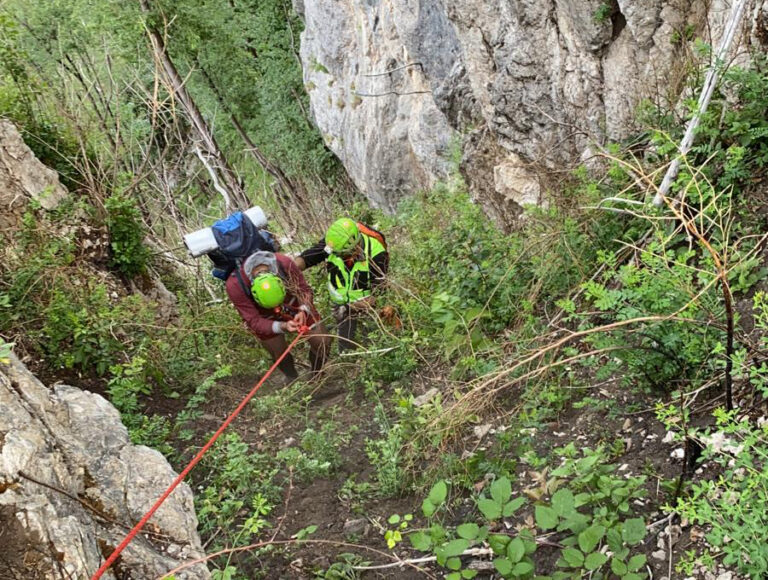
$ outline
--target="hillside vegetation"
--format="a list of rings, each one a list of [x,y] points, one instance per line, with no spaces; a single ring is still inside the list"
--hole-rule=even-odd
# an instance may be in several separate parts
[[[637,111],[639,131],[628,142],[595,145],[596,156],[551,177],[546,207],[529,207],[512,232],[502,233],[470,198],[457,166],[450,180],[404,199],[395,215],[385,215],[364,204],[312,125],[296,52],[301,23],[285,1],[91,3],[77,0],[32,3],[8,0],[0,10],[0,116],[16,123],[34,154],[59,173],[71,196],[53,212],[31,202],[6,242],[0,267],[0,359],[12,348],[44,381],[58,380],[102,394],[119,410],[134,442],[158,448],[180,472],[269,366],[268,356],[246,330],[204,260],[192,261],[181,246],[181,235],[209,224],[236,207],[263,205],[287,252],[298,252],[317,239],[336,215],[349,214],[387,233],[392,267],[365,350],[333,356],[321,379],[283,387],[271,379],[190,476],[203,540],[214,578],[553,578],[763,578],[768,572],[768,420],[766,252],[768,135],[768,78],[763,57],[727,69],[663,208],[650,204],[690,116],[711,48],[699,43],[691,57],[682,104],[672,112],[647,103]],[[331,314],[322,272],[309,274],[323,316]],[[175,85],[166,57],[182,82]]]

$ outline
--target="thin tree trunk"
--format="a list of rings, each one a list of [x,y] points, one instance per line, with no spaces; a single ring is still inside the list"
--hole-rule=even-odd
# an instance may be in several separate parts
[[[59,59],[59,62],[78,82],[81,85],[83,92],[90,103],[95,114],[98,119],[102,129],[110,144],[114,152],[115,160],[118,161],[118,149],[117,144],[107,123],[106,117],[111,113],[108,110],[102,111],[93,94],[93,87],[89,87],[81,72],[68,53],[65,57],[65,61]]]
[[[225,209],[227,213],[231,213],[232,209],[232,204],[231,199],[227,191],[220,184],[216,172],[204,155],[199,147],[195,145],[194,149],[196,154],[210,175],[214,187],[223,197],[225,204]]]
[[[235,173],[220,148],[212,132],[197,106],[194,100],[187,90],[181,77],[167,51],[162,37],[156,29],[148,25],[147,29],[155,56],[161,64],[174,92],[177,96],[200,139],[204,148],[208,153],[224,185],[228,190],[234,206],[240,209],[246,209],[250,204]],[[148,0],[140,0],[141,10],[147,14],[152,10]]]
[[[237,117],[230,113],[230,120],[243,141],[246,145],[248,150],[261,166],[275,180],[277,187],[280,206],[281,205],[285,211],[286,207],[302,200],[298,199],[299,193],[293,183],[285,174],[281,168],[271,163],[261,151],[256,146],[250,138],[240,123]]]
[[[721,272],[721,281],[726,313],[727,340],[726,345],[725,383],[726,407],[729,412],[733,410],[733,370],[734,336],[735,331],[734,320],[734,312],[732,295],[727,278],[727,271]]]
[[[251,154],[264,171],[272,177],[275,183],[274,191],[277,197],[276,201],[285,216],[291,230],[295,230],[296,226],[291,214],[291,210],[296,209],[305,202],[303,194],[296,185],[283,171],[280,167],[272,163],[255,144],[229,106],[213,79],[201,64],[196,60],[197,66],[205,80],[211,89],[223,110],[227,113],[233,126],[246,146],[246,150]]]

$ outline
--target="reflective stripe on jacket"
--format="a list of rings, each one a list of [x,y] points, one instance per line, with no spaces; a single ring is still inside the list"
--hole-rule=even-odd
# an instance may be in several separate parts
[[[381,253],[386,251],[385,247],[375,238],[362,234],[362,241],[364,256],[363,260],[354,262],[350,269],[342,257],[332,254],[326,260],[335,267],[329,275],[328,286],[331,299],[335,304],[345,304],[356,301],[371,295],[371,286],[370,282],[371,274],[370,268],[372,260]]]

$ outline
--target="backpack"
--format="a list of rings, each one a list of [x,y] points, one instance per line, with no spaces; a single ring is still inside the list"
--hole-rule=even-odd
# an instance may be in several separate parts
[[[254,225],[250,218],[242,212],[237,212],[223,219],[216,222],[210,227],[219,248],[207,254],[213,263],[212,275],[217,278],[226,281],[231,273],[241,264],[243,260],[256,251],[267,251],[274,252],[278,249],[275,241],[270,233]]]
[[[356,222],[359,231],[366,236],[371,237],[375,239],[381,243],[385,250],[387,250],[387,245],[385,236],[380,232],[360,222]]]

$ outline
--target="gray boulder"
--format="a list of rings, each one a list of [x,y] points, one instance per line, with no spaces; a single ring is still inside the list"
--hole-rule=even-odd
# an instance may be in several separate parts
[[[177,475],[160,453],[147,447],[133,445],[116,409],[101,396],[66,385],[55,385],[50,389],[37,380],[16,357],[12,357],[9,365],[0,365],[0,531],[0,577],[49,578],[89,578]],[[122,553],[116,564],[103,578],[156,579],[185,560],[203,557],[191,489],[183,482],[158,510],[144,529]],[[205,565],[197,565],[179,573],[178,578],[205,579],[210,577]]]
[[[0,214],[0,241],[18,228],[23,213],[30,199],[34,199],[43,209],[53,209],[69,194],[61,184],[56,172],[42,164],[26,144],[14,124],[7,120],[0,118],[0,205],[4,208]]]

